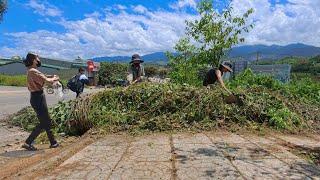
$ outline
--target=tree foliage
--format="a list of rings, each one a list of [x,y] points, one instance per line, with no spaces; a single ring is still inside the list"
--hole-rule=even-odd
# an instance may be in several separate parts
[[[176,57],[170,54],[168,56],[170,60],[170,64],[173,70],[170,77],[175,81],[180,83],[199,84],[199,82],[195,83],[195,78],[198,78],[196,74],[199,68],[207,67],[208,65],[217,66],[227,50],[228,50],[233,46],[245,41],[241,34],[248,33],[251,28],[253,28],[253,24],[248,23],[248,17],[253,13],[253,9],[250,9],[241,16],[236,16],[230,3],[222,11],[218,11],[214,6],[213,0],[203,0],[198,3],[197,10],[199,15],[199,19],[192,21],[186,21],[186,36],[184,37],[176,44],[175,49],[178,54]]]
[[[197,70],[200,65],[200,64],[195,63],[196,60],[194,54],[196,54],[196,47],[189,42],[191,41],[187,38],[181,38],[174,48],[175,50],[178,54],[179,55],[175,56],[169,53],[167,53],[167,55],[169,59],[169,64],[172,69],[171,70],[170,74],[169,74],[173,82],[181,84],[186,83],[192,85],[200,85],[200,82],[197,74]]]
[[[7,9],[7,0],[0,0],[0,22],[2,20],[3,16],[5,13]]]
[[[249,9],[241,16],[235,15],[232,6],[229,4],[225,9],[220,12],[214,8],[214,4],[212,0],[202,0],[198,5],[197,10],[200,16],[200,20],[190,21],[186,21],[186,33],[188,37],[198,45],[198,59],[202,61],[202,63],[213,65],[218,65],[219,61],[225,54],[226,50],[228,50],[233,46],[245,41],[245,39],[241,36],[244,32],[248,33],[251,28],[253,28],[253,24],[248,24],[248,19],[249,15],[253,13],[253,9]]]

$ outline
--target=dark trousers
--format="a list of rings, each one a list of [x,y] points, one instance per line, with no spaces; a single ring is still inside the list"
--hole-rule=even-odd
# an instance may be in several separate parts
[[[41,123],[35,127],[37,128],[35,128],[27,139],[26,142],[27,144],[31,144],[44,129],[46,132],[51,145],[57,143],[55,139],[51,130],[51,120],[48,111],[48,109],[45,96],[42,90],[37,92],[32,92],[30,102],[32,107],[36,113],[38,118],[40,122]]]
[[[82,92],[78,92],[77,90],[76,94],[76,98],[80,97],[80,96]]]

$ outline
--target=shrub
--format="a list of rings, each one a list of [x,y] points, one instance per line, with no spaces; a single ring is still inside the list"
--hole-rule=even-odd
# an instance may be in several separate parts
[[[145,69],[145,75],[148,77],[153,77],[157,75],[158,75],[158,69],[156,67],[152,66],[145,66],[144,71]]]
[[[128,64],[114,63],[103,62],[101,65],[98,75],[98,84],[101,85],[115,84],[117,80],[126,80],[127,76],[128,68]]]

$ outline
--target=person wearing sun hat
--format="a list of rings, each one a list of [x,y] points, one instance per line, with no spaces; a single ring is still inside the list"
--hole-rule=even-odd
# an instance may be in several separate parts
[[[203,86],[209,86],[207,85],[214,84],[217,80],[223,88],[229,93],[232,94],[232,92],[228,89],[226,87],[222,78],[223,74],[227,72],[233,72],[232,68],[232,64],[229,62],[225,62],[221,63],[218,69],[213,68],[208,71],[205,77],[203,82]]]
[[[141,63],[143,63],[144,62],[138,54],[134,54],[131,59],[129,71],[132,75],[132,83],[130,84],[134,84],[138,82],[142,82],[143,76],[145,76],[144,67]]]

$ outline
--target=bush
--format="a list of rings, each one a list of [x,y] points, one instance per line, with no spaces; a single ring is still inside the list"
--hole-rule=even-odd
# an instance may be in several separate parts
[[[121,80],[126,80],[127,76],[128,68],[128,64],[114,63],[103,62],[101,65],[100,69],[98,73],[98,84],[101,85],[116,84],[116,81]]]
[[[169,73],[169,69],[167,68],[160,68],[158,71],[159,77],[162,78],[166,78]]]
[[[158,75],[158,69],[156,67],[152,66],[145,66],[144,68],[146,77],[153,77],[157,75]]]

